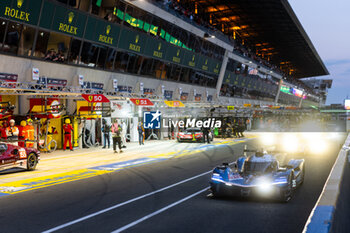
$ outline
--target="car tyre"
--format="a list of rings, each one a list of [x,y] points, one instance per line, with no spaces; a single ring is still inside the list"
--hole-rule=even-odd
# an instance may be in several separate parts
[[[305,173],[305,164],[303,164],[302,169],[302,177],[299,185],[302,185],[304,183]]]
[[[291,173],[288,178],[288,183],[287,187],[285,187],[281,188],[280,193],[280,201],[284,203],[286,203],[290,201],[293,195],[293,190],[294,190],[293,186],[293,182],[292,184],[294,178],[293,175],[293,173]]]
[[[36,154],[33,152],[31,152],[27,157],[27,170],[30,171],[35,170],[36,167],[38,163],[38,159]]]

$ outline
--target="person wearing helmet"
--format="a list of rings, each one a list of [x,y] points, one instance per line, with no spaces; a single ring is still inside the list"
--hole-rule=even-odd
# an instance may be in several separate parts
[[[10,126],[7,127],[6,130],[7,139],[10,141],[9,144],[11,144],[17,146],[18,146],[18,141],[17,143],[19,132],[18,128],[15,125],[15,121],[16,120],[12,119],[10,121]],[[12,141],[16,141],[15,142],[11,142]]]
[[[29,118],[28,120],[27,118],[27,123],[25,127],[24,126],[25,136],[26,140],[34,141],[35,137],[34,136],[35,130],[33,124],[33,120]],[[34,147],[34,142],[27,142],[26,145],[26,147],[32,147],[30,148]]]
[[[26,125],[26,121],[22,120],[20,123],[20,126],[18,127],[19,131],[18,139],[22,141],[17,142],[19,143],[17,144],[22,147],[26,146],[25,145],[24,139],[25,140],[26,140],[25,135],[26,131],[25,133],[25,128],[27,124]]]
[[[69,118],[66,118],[65,120],[65,124],[63,125],[64,137],[64,141],[63,150],[67,150],[66,149],[67,142],[69,142],[69,146],[71,151],[73,151],[72,144],[72,140],[71,142],[72,137],[72,133],[73,129],[72,125],[69,123],[71,123]]]

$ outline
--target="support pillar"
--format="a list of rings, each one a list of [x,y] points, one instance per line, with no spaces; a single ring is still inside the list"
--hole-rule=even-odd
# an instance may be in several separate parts
[[[279,97],[280,93],[280,91],[283,81],[284,80],[280,79],[278,87],[278,91],[277,92],[274,103],[277,104],[278,102]]]
[[[220,71],[218,78],[217,84],[216,87],[216,96],[219,97],[222,84],[226,69],[228,61],[228,50],[225,50],[225,52],[223,60]]]

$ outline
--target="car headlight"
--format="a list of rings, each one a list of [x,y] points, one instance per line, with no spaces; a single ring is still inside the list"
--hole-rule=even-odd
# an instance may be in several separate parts
[[[261,141],[263,145],[267,146],[271,146],[275,144],[275,134],[271,133],[267,133],[261,136]]]
[[[297,139],[296,136],[290,135],[286,135],[283,139],[283,146],[284,150],[286,150],[288,152],[295,152],[297,151],[299,146],[298,144],[299,144]]]
[[[272,189],[272,187],[271,183],[262,183],[258,185],[259,191],[264,194],[268,194],[271,193]]]

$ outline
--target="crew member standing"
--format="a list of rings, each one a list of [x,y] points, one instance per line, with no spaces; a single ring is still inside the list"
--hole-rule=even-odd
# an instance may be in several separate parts
[[[26,139],[25,134],[26,136],[25,128],[27,124],[26,121],[22,120],[20,124],[19,131],[19,137],[18,137],[20,141],[18,143],[19,146],[24,147],[25,145],[24,139],[25,141]]]
[[[108,150],[110,147],[110,130],[111,126],[107,123],[106,119],[103,119],[102,122],[103,122],[102,126],[103,138],[104,136],[103,141],[103,145],[102,149],[105,149],[108,144]]]
[[[72,139],[72,134],[73,128],[71,124],[70,119],[66,118],[68,119],[65,119],[65,124],[63,125],[64,137],[64,142],[63,149],[66,150],[67,141],[69,142],[69,146],[71,151],[73,151],[71,139]]]
[[[116,119],[114,125],[113,123],[111,129],[112,133],[113,143],[113,147],[114,153],[117,153],[116,147],[117,145],[115,144],[118,144],[118,149],[119,147],[120,152],[124,152],[122,151],[121,138],[121,134],[122,130],[121,126],[117,123],[117,121]]]
[[[34,141],[35,137],[34,138],[35,130],[33,124],[33,120],[29,118],[28,120],[27,118],[27,123],[25,127],[24,126],[25,135],[25,139],[27,140]],[[26,147],[29,147],[33,148],[34,146],[34,142],[27,142],[26,145]]]
[[[203,130],[203,142],[208,142],[206,143],[210,144],[209,131],[211,130],[207,127],[203,127],[202,132]]]
[[[138,126],[137,130],[138,128],[139,140],[139,145],[144,145],[144,130],[143,126],[141,122],[140,121]]]
[[[18,141],[17,143],[18,139],[19,131],[17,127],[15,125],[15,121],[16,120],[12,119],[10,121],[10,126],[6,128],[6,132],[7,138],[10,142],[8,143],[16,146],[18,146]],[[16,142],[11,142],[11,141],[15,141]]]

